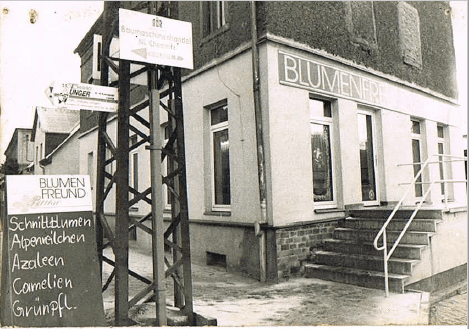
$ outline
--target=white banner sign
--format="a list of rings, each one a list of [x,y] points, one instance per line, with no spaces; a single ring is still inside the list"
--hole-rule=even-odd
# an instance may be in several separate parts
[[[129,60],[184,68],[193,69],[192,30],[192,26],[190,22],[186,22],[119,8],[119,26],[120,58]]]
[[[6,175],[6,181],[8,193],[7,202],[7,209],[9,214],[53,213],[85,211],[92,211],[92,198],[89,175]]]
[[[58,82],[53,82],[46,90],[45,92],[52,104],[56,107],[61,107],[73,110],[88,110],[95,111],[116,112],[118,108],[118,89],[111,87],[87,84],[68,83]]]

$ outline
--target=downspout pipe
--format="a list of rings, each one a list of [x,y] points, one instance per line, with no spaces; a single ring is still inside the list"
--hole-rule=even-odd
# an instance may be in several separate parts
[[[257,25],[256,2],[251,0],[251,30],[252,52],[253,93],[256,129],[256,136],[258,168],[259,193],[260,203],[261,219],[255,222],[255,233],[259,240],[259,247],[260,281],[265,283],[266,279],[266,240],[265,233],[262,229],[261,224],[267,224],[267,209],[266,186],[265,160],[263,134],[262,113],[260,91],[259,61],[258,46]]]

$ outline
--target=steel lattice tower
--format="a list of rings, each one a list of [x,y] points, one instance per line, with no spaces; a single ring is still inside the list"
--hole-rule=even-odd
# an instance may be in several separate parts
[[[113,270],[103,286],[103,291],[107,289],[114,278],[115,286],[115,326],[129,325],[128,310],[142,300],[152,300],[156,302],[156,325],[161,326],[167,325],[166,314],[166,293],[165,282],[167,277],[172,277],[174,285],[174,303],[188,319],[188,326],[193,324],[193,308],[189,229],[187,199],[183,113],[181,83],[181,73],[179,68],[142,63],[143,68],[131,73],[131,61],[109,57],[109,50],[112,38],[116,36],[119,24],[118,15],[119,8],[141,11],[146,8],[148,13],[156,14],[174,19],[178,18],[178,2],[104,2],[101,68],[101,85],[119,87],[119,107],[117,115],[117,145],[107,133],[108,113],[100,112],[99,119],[96,194],[97,239],[100,264],[104,262],[113,266]],[[129,231],[136,228],[151,235],[153,259],[153,278],[149,279],[129,270]],[[129,153],[142,145],[150,152],[151,186],[142,192],[129,186]],[[148,99],[135,105],[130,103],[130,79],[139,74],[148,74]],[[111,229],[110,220],[105,216],[104,203],[115,186],[115,231]],[[163,221],[163,206],[162,187],[163,183],[170,192],[171,221],[165,230]],[[129,208],[141,201],[151,204],[152,212],[136,220],[129,216]],[[145,288],[129,300],[129,275],[147,284]],[[160,110],[167,112],[169,135],[167,142],[163,145],[160,132]],[[115,261],[105,256],[102,251],[109,247],[113,250]],[[129,133],[137,134],[139,140],[136,144],[129,145]],[[118,74],[118,82],[109,83],[110,69]],[[167,159],[167,174],[162,175],[162,162]],[[145,110],[149,110],[149,120],[141,113]],[[115,168],[115,172],[108,172],[109,167]]]

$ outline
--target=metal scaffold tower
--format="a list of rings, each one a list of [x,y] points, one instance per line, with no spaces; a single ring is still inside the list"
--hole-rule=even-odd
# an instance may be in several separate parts
[[[103,278],[103,293],[115,281],[115,326],[129,325],[129,309],[141,301],[156,301],[156,320],[154,324],[158,326],[167,326],[166,309],[166,278],[171,277],[174,284],[174,304],[188,319],[188,326],[193,324],[193,310],[190,247],[185,162],[184,129],[180,68],[143,63],[139,63],[143,68],[131,73],[131,61],[110,57],[110,45],[113,37],[117,36],[119,24],[119,8],[143,11],[147,8],[147,13],[177,19],[178,15],[178,2],[104,2],[101,68],[100,84],[104,86],[117,86],[119,90],[119,107],[117,115],[117,145],[107,132],[108,120],[108,113],[100,111],[98,141],[96,200],[97,236],[98,253],[101,267],[105,263],[114,266],[109,278]],[[129,269],[129,232],[136,229],[151,235],[153,262],[153,278],[147,278]],[[129,185],[129,153],[142,145],[150,152],[151,186],[144,191],[140,191]],[[148,78],[148,99],[136,104],[131,104],[131,78],[140,74],[146,74]],[[129,209],[139,202],[145,202],[151,205],[151,212],[137,220],[129,216]],[[111,228],[111,222],[105,212],[105,202],[115,187],[115,230]],[[170,193],[171,219],[166,226],[163,221],[163,212],[165,204],[163,200],[163,184]],[[146,284],[145,288],[130,298],[129,289],[129,276],[136,278]],[[160,111],[167,112],[169,137],[163,146],[160,122]],[[118,75],[118,81],[109,83],[110,69]],[[138,136],[138,141],[130,146],[129,137],[131,133]],[[110,247],[114,255],[114,261],[102,251]],[[165,159],[167,163],[164,176],[162,163]],[[150,115],[141,114],[148,109]],[[115,172],[109,172],[109,168],[115,168]],[[112,211],[106,208],[106,213]]]

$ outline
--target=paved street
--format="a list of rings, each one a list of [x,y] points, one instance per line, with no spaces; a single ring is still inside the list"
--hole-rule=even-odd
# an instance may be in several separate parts
[[[464,292],[432,305],[430,313],[430,325],[467,325],[467,287]]]

